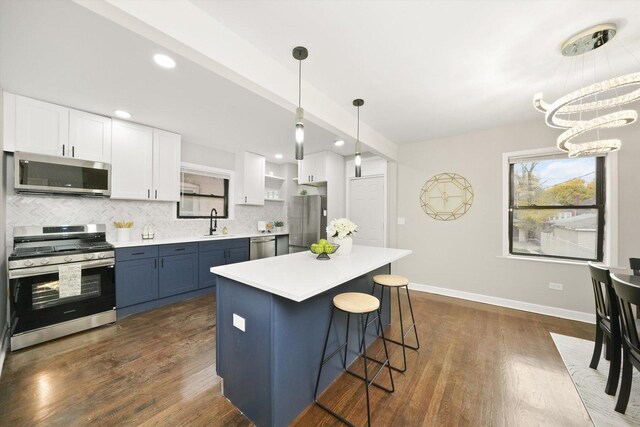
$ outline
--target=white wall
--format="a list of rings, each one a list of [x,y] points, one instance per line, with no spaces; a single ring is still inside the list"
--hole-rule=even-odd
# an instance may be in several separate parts
[[[182,162],[199,164],[224,169],[233,170],[235,166],[235,154],[231,152],[215,149],[207,146],[186,142],[183,140],[181,147],[181,158]]]
[[[413,254],[397,263],[396,271],[409,277],[411,282],[465,292],[592,314],[594,304],[587,266],[565,265],[501,258],[503,233],[502,214],[502,153],[506,152],[554,146],[560,131],[546,127],[542,118],[534,122],[492,129],[420,143],[400,146],[398,163],[397,216],[405,218],[405,225],[397,225],[397,247],[412,249]],[[628,267],[628,257],[640,255],[640,227],[636,218],[640,209],[638,165],[640,161],[640,125],[636,124],[615,131],[623,140],[623,147],[619,154],[619,231],[618,250],[620,267]],[[473,187],[474,201],[470,210],[457,221],[437,221],[427,216],[420,207],[420,189],[431,176],[443,172],[454,172],[465,176]],[[564,284],[564,291],[555,291],[548,288],[549,281]]]

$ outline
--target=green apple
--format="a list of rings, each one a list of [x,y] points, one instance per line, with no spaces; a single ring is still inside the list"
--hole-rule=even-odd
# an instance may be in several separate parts
[[[318,242],[318,244],[323,246],[329,243],[326,239],[320,239]]]
[[[315,254],[319,254],[323,252],[324,250],[322,245],[314,243],[310,247],[311,252]]]
[[[328,243],[324,245],[324,251],[329,254],[332,254],[335,250],[335,246],[332,244],[330,243]]]

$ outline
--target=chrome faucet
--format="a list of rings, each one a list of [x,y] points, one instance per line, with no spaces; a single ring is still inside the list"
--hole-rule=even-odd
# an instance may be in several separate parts
[[[210,216],[210,226],[209,235],[213,235],[213,234],[217,229],[217,218],[218,214],[216,209],[214,207],[211,211]],[[214,214],[215,212],[215,216],[214,218]]]

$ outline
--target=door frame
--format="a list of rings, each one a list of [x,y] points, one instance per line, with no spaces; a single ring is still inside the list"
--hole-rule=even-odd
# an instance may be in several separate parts
[[[387,174],[375,174],[359,177],[348,177],[348,184],[346,190],[346,215],[349,219],[351,212],[351,199],[350,201],[351,185],[352,181],[369,179],[374,178],[383,178],[383,210],[384,214],[383,219],[383,243],[384,247],[388,247],[389,238],[388,215],[389,204],[388,197],[388,182]]]

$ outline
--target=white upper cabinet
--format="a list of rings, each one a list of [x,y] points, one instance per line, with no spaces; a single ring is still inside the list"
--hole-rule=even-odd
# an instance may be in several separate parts
[[[236,204],[257,205],[264,205],[265,175],[265,157],[249,152],[236,153],[235,169],[236,185]]]
[[[181,135],[124,121],[113,120],[112,135],[112,191],[111,198],[124,199],[170,201],[179,201],[180,183]]]
[[[180,193],[180,175],[181,153],[181,135],[157,129],[153,129],[153,195],[154,200],[171,201],[179,201]]]
[[[110,118],[80,111],[71,109],[69,113],[69,140],[70,152],[68,151],[65,155],[85,160],[100,161],[106,163],[111,163],[111,135],[112,127]]]
[[[128,199],[147,200],[151,198],[152,177],[153,169],[153,129],[148,127],[117,120],[112,120],[112,171],[111,175],[112,183],[111,198],[122,199]]]
[[[319,183],[327,181],[327,160],[328,152],[319,152],[321,153],[316,153],[305,155],[303,160],[298,162],[298,183],[300,184]]]
[[[50,155],[63,156],[68,153],[69,123],[69,109],[64,107],[20,96],[15,96],[15,150],[20,151]]]
[[[4,121],[5,125],[4,140],[4,151],[19,151],[87,160],[107,163],[111,162],[111,119],[109,118],[5,92],[4,97]]]

